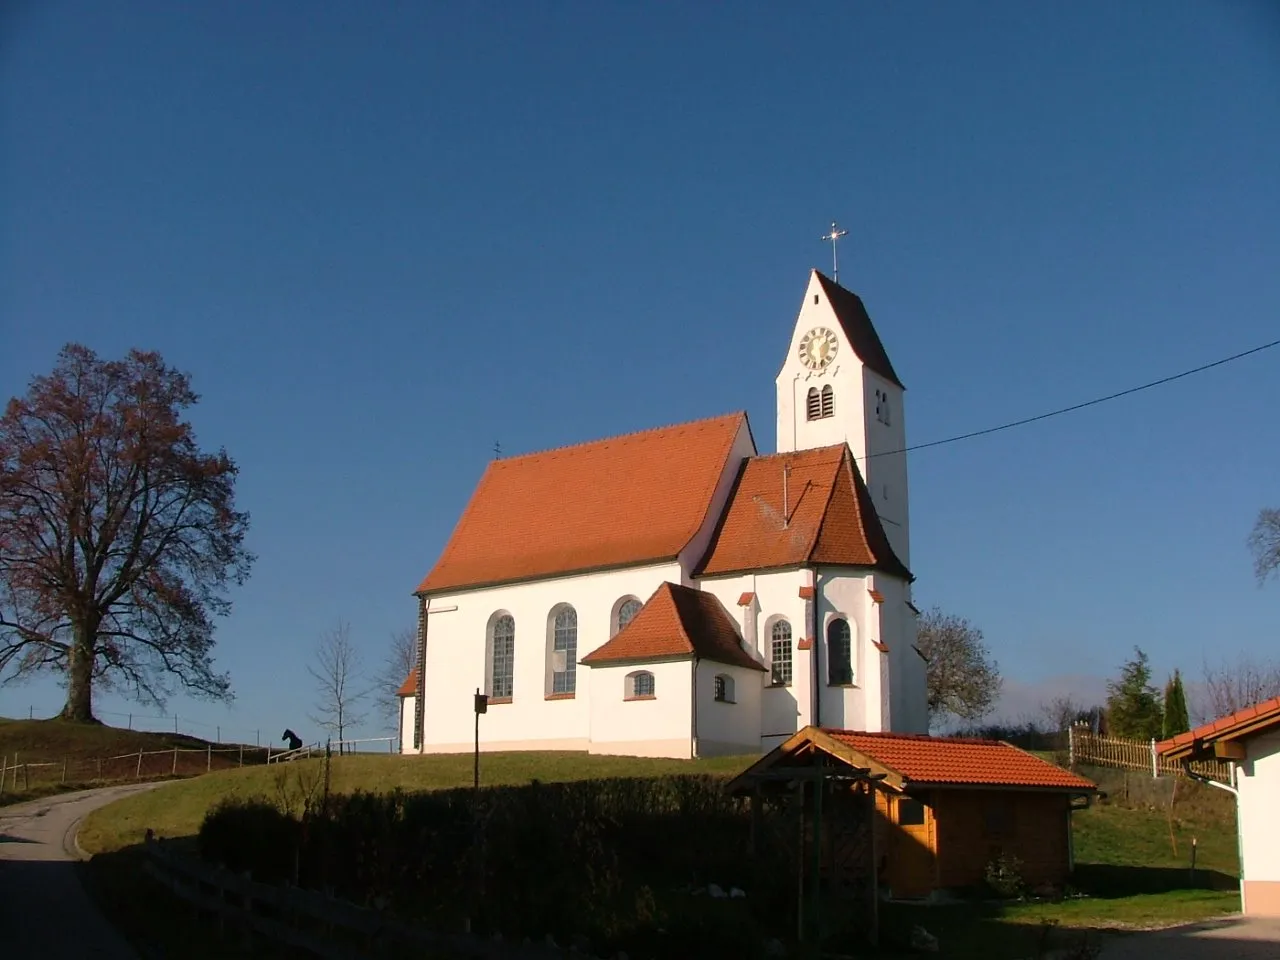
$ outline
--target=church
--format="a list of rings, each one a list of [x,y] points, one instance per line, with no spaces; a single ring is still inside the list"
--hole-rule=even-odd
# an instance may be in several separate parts
[[[915,645],[917,612],[911,598],[904,390],[860,297],[813,269],[776,382],[777,453],[758,452],[746,414],[742,412],[491,461],[443,550],[417,589],[417,666],[401,688],[400,741],[404,754],[473,750],[476,691],[488,695],[477,733],[481,750],[554,750],[676,758],[768,752],[808,725],[864,731],[927,732],[925,661]]]

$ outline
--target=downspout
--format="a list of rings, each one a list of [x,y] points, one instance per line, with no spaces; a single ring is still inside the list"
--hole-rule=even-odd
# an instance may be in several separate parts
[[[818,613],[818,573],[815,567],[813,574],[813,587],[814,595],[810,602],[809,621],[807,625],[808,636],[812,637],[811,656],[813,667],[813,692],[812,696],[813,704],[812,710],[813,724],[817,728],[821,729],[821,696],[819,654],[821,639],[818,635],[817,629]]]
[[[1240,824],[1239,791],[1236,785],[1237,777],[1237,766],[1235,761],[1228,761],[1230,785],[1223,784],[1195,773],[1184,763],[1184,770],[1188,778],[1231,793],[1236,799],[1237,840],[1237,849],[1240,880],[1241,914],[1247,914],[1247,905],[1245,901],[1245,889],[1244,882],[1245,872],[1244,849]]]
[[[700,659],[695,655],[692,660],[692,681],[691,686],[692,690],[691,731],[691,759],[697,759],[697,747],[698,733],[697,726],[698,714],[697,691],[697,670]]]

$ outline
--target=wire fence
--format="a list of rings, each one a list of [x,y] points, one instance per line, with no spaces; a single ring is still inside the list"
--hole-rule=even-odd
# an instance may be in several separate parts
[[[1230,763],[1218,760],[1197,761],[1189,764],[1169,760],[1157,753],[1155,740],[1146,741],[1102,736],[1093,733],[1087,726],[1073,725],[1069,730],[1069,754],[1072,767],[1080,763],[1146,771],[1154,778],[1162,776],[1186,777],[1189,772],[1228,785],[1232,784]]]
[[[202,749],[174,747],[160,750],[144,750],[104,757],[65,756],[58,758],[28,757],[19,752],[0,757],[0,792],[23,792],[42,786],[115,782],[163,777],[192,776],[219,770],[268,763],[273,752],[270,746],[263,748],[241,745],[230,747],[215,747],[211,744]]]

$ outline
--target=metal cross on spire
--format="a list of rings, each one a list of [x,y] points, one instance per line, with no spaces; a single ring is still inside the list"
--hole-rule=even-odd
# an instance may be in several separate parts
[[[838,269],[837,246],[838,240],[843,237],[847,236],[848,230],[839,230],[834,220],[831,225],[831,229],[829,233],[820,238],[823,241],[828,241],[832,244],[833,264],[833,280],[838,281]]]

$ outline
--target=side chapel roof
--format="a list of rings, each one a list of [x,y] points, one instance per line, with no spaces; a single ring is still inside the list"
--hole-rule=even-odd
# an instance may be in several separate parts
[[[734,622],[716,595],[664,581],[636,615],[614,637],[583,658],[580,662],[592,667],[612,663],[696,657],[713,662],[764,671],[764,667],[743,648]]]

